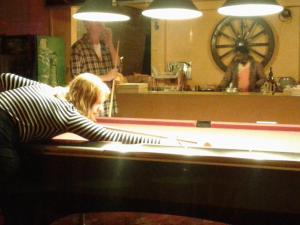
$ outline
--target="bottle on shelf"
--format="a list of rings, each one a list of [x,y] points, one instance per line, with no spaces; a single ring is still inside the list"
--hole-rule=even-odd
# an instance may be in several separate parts
[[[262,93],[268,93],[275,94],[275,93],[278,89],[277,84],[275,80],[273,74],[273,70],[271,66],[270,69],[267,79],[266,80],[266,81],[262,87],[261,90]]]
[[[277,91],[278,87],[277,89],[277,84],[275,80],[273,74],[273,70],[271,66],[270,68],[269,75],[268,77],[270,85],[270,92],[273,94]]]

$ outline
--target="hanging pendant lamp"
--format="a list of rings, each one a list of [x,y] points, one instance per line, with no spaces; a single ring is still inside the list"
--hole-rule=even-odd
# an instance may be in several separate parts
[[[113,6],[113,4],[112,0],[87,0],[73,16],[73,18],[80,20],[90,21],[107,22],[122,21],[126,21],[130,19],[130,17],[122,13],[120,9],[117,7]]]
[[[191,0],[153,0],[153,1],[147,9],[142,12],[144,16],[156,19],[173,20],[182,20],[198,18],[198,17],[202,16],[202,12],[198,10]]]
[[[218,13],[229,16],[237,16],[242,17],[257,16],[261,16],[275,14],[281,12],[284,8],[275,1],[277,0],[227,0],[224,5],[224,6],[218,9]]]

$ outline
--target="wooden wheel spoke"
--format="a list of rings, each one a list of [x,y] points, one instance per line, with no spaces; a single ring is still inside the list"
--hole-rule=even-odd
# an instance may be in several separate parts
[[[263,58],[266,58],[264,57],[266,56],[261,53],[253,49],[250,49],[250,51],[251,51],[257,55]]]
[[[220,56],[221,60],[222,59],[227,56],[231,54],[234,50],[233,49],[229,51]]]
[[[231,29],[235,36],[236,37],[238,37],[238,33],[237,32],[233,26],[233,25],[231,22],[230,25],[229,25]]]
[[[246,39],[251,35],[252,35],[253,30],[254,31],[257,24],[257,23],[258,22],[254,21],[251,26],[247,32],[247,35],[246,33],[245,39]]]
[[[235,42],[235,41],[234,37],[230,36],[227,34],[221,31],[220,34],[227,38],[228,39]]]
[[[223,45],[216,45],[216,48],[232,48],[236,46],[233,44],[225,44]]]
[[[244,39],[245,31],[245,26],[244,19],[241,19],[240,30],[241,28],[241,37],[243,37]]]
[[[255,35],[250,37],[249,40],[254,40],[255,39],[262,34],[266,33],[265,32],[265,30],[262,30],[256,34]]]
[[[248,46],[254,47],[265,46],[269,46],[269,43],[249,43]]]

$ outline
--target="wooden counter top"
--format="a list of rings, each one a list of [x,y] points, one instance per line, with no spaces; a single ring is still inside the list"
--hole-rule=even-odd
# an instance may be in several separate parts
[[[127,93],[119,93],[122,94],[130,94],[134,95],[136,94],[159,95],[208,95],[225,96],[229,95],[246,96],[265,96],[274,97],[278,96],[293,97],[300,97],[300,96],[293,96],[283,93],[279,92],[274,94],[275,95],[269,94],[263,94],[259,92],[242,92],[232,93],[224,92],[204,91],[198,91],[200,92],[194,91],[143,91],[145,92]]]
[[[258,121],[274,121],[283,124],[300,124],[300,96],[290,96],[283,93],[276,93],[276,95],[256,93],[236,93],[214,92],[203,92],[153,91],[148,91],[141,93],[118,93],[117,96],[119,111],[118,117],[144,118],[165,119],[193,120],[212,121],[241,122],[247,122],[254,123]]]

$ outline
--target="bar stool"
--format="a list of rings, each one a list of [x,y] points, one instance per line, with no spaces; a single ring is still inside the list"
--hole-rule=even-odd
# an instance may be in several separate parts
[[[227,224],[215,221],[189,217],[172,215],[151,213],[129,212],[100,212],[96,213],[86,213],[72,214],[54,221],[51,225],[225,225]]]

